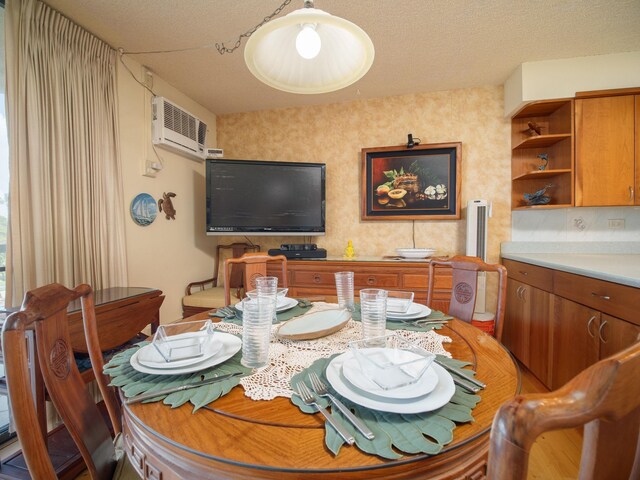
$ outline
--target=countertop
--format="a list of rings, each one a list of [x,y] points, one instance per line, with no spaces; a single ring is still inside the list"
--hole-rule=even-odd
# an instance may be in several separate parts
[[[543,248],[536,248],[534,253],[521,248],[513,248],[514,243],[503,246],[501,254],[502,258],[513,260],[585,276],[634,287],[640,288],[640,253],[636,253],[635,249],[627,250],[633,253],[622,253],[619,248],[612,249],[616,253],[603,252],[599,249],[598,253],[545,252]],[[584,248],[579,248],[575,250],[584,250]],[[558,250],[556,247],[551,250]]]

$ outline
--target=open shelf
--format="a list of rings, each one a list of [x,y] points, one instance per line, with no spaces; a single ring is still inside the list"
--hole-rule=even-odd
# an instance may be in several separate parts
[[[512,152],[511,167],[512,189],[512,210],[565,208],[574,206],[574,148],[573,144],[574,124],[574,115],[573,98],[535,102],[526,105],[512,117],[511,128]],[[548,185],[552,185],[547,194],[551,199],[548,205],[526,205],[524,194],[536,192]],[[530,124],[535,124],[541,131],[540,135],[531,135]],[[545,164],[545,170],[538,169]],[[546,157],[547,161],[543,161],[542,157]]]
[[[538,205],[524,206],[520,206],[512,208],[512,210],[516,211],[520,211],[536,209],[550,209],[565,208],[569,208],[573,206],[574,205],[568,204],[548,204],[546,205]]]
[[[563,173],[571,174],[573,170],[569,169],[554,169],[550,170],[537,170],[528,172],[517,176],[513,178],[513,181],[520,180],[529,179],[533,179],[537,178],[539,179],[553,177]]]
[[[542,148],[551,146],[559,142],[572,137],[571,133],[564,134],[553,134],[533,136],[528,138],[524,140],[513,148],[513,150],[525,149],[534,148]]]

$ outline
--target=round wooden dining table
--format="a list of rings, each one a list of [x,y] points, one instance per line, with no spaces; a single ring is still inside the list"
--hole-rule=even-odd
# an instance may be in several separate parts
[[[451,337],[452,343],[443,344],[454,358],[471,363],[479,379],[486,383],[479,404],[471,411],[475,421],[458,425],[454,430],[454,439],[437,455],[406,455],[396,460],[388,460],[362,452],[354,446],[343,446],[336,457],[324,445],[324,417],[302,413],[288,398],[279,397],[269,401],[255,401],[246,397],[241,386],[235,387],[230,393],[195,413],[189,404],[173,409],[161,402],[125,405],[123,412],[124,441],[129,458],[144,479],[170,480],[223,479],[407,479],[411,478],[464,479],[485,478],[490,429],[494,415],[501,404],[520,391],[520,372],[509,352],[493,337],[462,321],[452,320],[437,333]]]

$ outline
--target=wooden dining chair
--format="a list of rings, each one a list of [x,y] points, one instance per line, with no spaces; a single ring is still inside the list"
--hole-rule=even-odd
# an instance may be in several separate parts
[[[2,332],[2,343],[9,397],[16,429],[29,472],[32,478],[47,480],[57,478],[47,450],[46,434],[40,426],[29,380],[28,353],[24,335],[27,330],[35,330],[35,348],[39,368],[51,400],[80,452],[92,479],[103,480],[114,478],[121,479],[140,479],[122,451],[118,453],[107,424],[86,387],[74,360],[67,321],[67,308],[71,301],[81,298],[84,324],[87,331],[87,342],[95,375],[112,423],[115,434],[121,433],[120,410],[113,391],[107,384],[107,380],[102,372],[103,363],[96,323],[93,294],[91,287],[82,284],[71,291],[60,284],[52,284],[27,292],[20,310],[6,318]]]
[[[232,258],[225,260],[224,268],[225,278],[225,305],[230,305],[231,301],[231,296],[230,279],[232,266],[237,265],[243,265],[243,282],[246,290],[250,290],[255,289],[255,278],[262,276],[267,276],[267,264],[271,262],[280,262],[279,283],[280,287],[287,287],[287,258],[283,255],[270,256],[264,253],[248,253],[238,258]]]
[[[260,252],[260,245],[235,242],[237,243],[218,245],[216,251],[216,259],[213,272],[213,277],[203,280],[189,283],[186,288],[185,295],[182,300],[183,318],[188,317],[200,312],[227,305],[230,303],[224,303],[225,297],[225,285],[222,285],[223,278],[219,277],[220,266],[229,255],[232,259],[240,257],[246,253],[251,253]],[[242,295],[243,283],[243,273],[241,267],[232,269],[229,285],[236,290],[235,294],[235,298],[239,299]]]
[[[448,314],[470,323],[473,319],[477,296],[479,272],[497,272],[499,279],[497,305],[495,316],[495,337],[501,342],[506,301],[507,279],[507,270],[503,265],[486,263],[477,257],[461,256],[456,256],[447,260],[431,260],[429,267],[429,283],[427,297],[427,305],[431,307],[434,291],[436,267],[448,267],[452,269],[452,287],[451,298],[448,310]]]
[[[540,394],[520,395],[502,405],[496,414],[491,431],[487,478],[491,480],[523,480],[527,478],[529,452],[537,437],[546,431],[567,428],[573,428],[584,425],[584,434],[579,479],[584,480],[613,479],[640,479],[640,473],[640,358],[640,341],[630,347],[589,367],[556,391]]]

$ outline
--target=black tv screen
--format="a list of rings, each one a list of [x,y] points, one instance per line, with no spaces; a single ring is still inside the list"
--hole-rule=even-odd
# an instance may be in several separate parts
[[[206,162],[206,227],[208,235],[233,235],[241,234],[264,235],[306,235],[313,236],[325,234],[325,186],[326,164],[244,160],[213,159]]]

